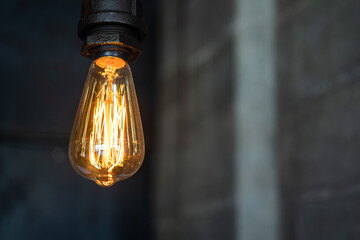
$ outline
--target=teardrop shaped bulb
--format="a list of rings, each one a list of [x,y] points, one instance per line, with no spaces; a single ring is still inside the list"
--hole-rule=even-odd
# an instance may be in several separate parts
[[[128,64],[120,58],[109,56],[105,56],[97,59],[91,64],[75,120],[70,140],[69,149],[69,155],[71,163],[75,170],[81,175],[94,181],[101,186],[111,186],[116,182],[127,178],[133,175],[139,168],[143,161],[145,150],[144,139],[139,109],[132,76],[131,70]]]

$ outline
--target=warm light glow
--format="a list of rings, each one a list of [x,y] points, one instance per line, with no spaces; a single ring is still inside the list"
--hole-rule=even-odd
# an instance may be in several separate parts
[[[126,63],[123,59],[115,57],[102,57],[96,60],[96,65],[98,65],[100,67],[106,69],[104,70],[114,71],[115,73],[116,69],[120,69],[124,67]]]
[[[130,69],[128,65],[124,60],[114,57],[103,57],[98,59],[92,64],[77,115],[70,142],[70,148],[69,155],[73,166],[80,174],[93,180],[98,184],[102,186],[110,186],[117,181],[124,179],[134,174],[141,165],[144,155],[144,142],[140,117],[136,96]]]
[[[124,98],[117,95],[116,85],[112,84],[112,80],[116,74],[112,69],[107,69],[105,73],[108,80],[108,84],[104,85],[100,92],[98,94],[95,105],[95,110],[93,114],[94,123],[90,137],[90,146],[89,151],[90,161],[93,166],[99,169],[109,169],[110,173],[115,166],[121,166],[123,162],[124,152],[124,142],[125,120],[126,108]]]

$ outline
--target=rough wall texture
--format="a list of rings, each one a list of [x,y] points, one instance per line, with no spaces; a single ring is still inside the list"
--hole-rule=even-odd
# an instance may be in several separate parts
[[[360,147],[360,81],[360,2],[356,0],[322,0],[312,1],[302,0],[292,1],[280,0],[278,22],[278,70],[279,92],[278,98],[279,106],[279,151],[281,166],[281,180],[283,208],[283,239],[304,240],[319,240],[360,239],[360,210],[359,205],[360,187]]]
[[[157,239],[232,239],[234,235],[233,178],[233,143],[234,139],[233,126],[233,96],[232,92],[234,80],[233,73],[233,44],[231,35],[232,1],[214,1],[200,0],[198,1],[162,1],[161,10],[160,27],[161,31],[159,40],[161,55],[159,59],[159,80],[158,145],[155,167],[156,186],[156,195],[155,208],[156,217],[155,226]]]
[[[274,172],[276,167],[274,155],[274,122],[276,111],[274,50],[274,2],[266,0],[254,2],[253,0],[233,1],[173,1],[161,1],[161,29],[159,42],[161,55],[159,59],[158,146],[155,167],[155,230],[157,239],[266,239],[270,240],[277,239],[277,184]]]
[[[277,108],[273,109],[276,122],[276,133],[274,149],[278,154],[275,163],[280,179],[281,209],[281,234],[283,239],[300,240],[321,240],[360,239],[359,183],[360,127],[360,30],[360,2],[356,0],[277,0],[277,7],[274,51],[275,55],[274,62],[277,86]],[[173,1],[161,1],[159,45],[162,54],[159,58],[158,142],[155,172],[155,231],[158,239],[221,239],[235,239],[239,231],[235,222],[244,217],[234,209],[241,203],[234,201],[234,192],[238,186],[236,180],[244,169],[234,169],[237,158],[235,153],[243,144],[235,147],[234,142],[240,134],[234,130],[239,126],[246,126],[235,117],[236,99],[244,97],[235,95],[248,90],[235,91],[236,85],[244,80],[238,78],[245,72],[238,69],[247,65],[235,59],[234,52],[242,45],[244,54],[255,49],[247,49],[266,42],[262,36],[256,37],[257,22],[250,22],[254,27],[254,32],[245,25],[238,29],[239,38],[234,38],[235,3],[245,4],[247,0],[231,1]],[[252,13],[262,19],[262,8],[254,6],[261,1],[248,2],[257,10]],[[248,38],[240,34],[254,34],[248,46],[240,41]],[[257,67],[262,72],[262,61],[255,61],[251,67]]]

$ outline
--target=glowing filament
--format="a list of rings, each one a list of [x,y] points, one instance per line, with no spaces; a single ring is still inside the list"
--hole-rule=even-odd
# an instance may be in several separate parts
[[[97,95],[94,106],[93,119],[93,125],[89,142],[89,159],[91,164],[98,169],[108,170],[110,172],[117,166],[123,166],[124,156],[124,149],[125,145],[124,141],[126,112],[126,107],[125,96],[120,97],[115,84],[112,84],[112,80],[116,75],[115,70],[109,69],[105,73],[107,76],[108,81]]]

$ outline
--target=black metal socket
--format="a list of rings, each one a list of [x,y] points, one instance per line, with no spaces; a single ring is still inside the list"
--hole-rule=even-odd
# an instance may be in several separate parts
[[[142,51],[142,44],[145,38],[145,29],[144,16],[142,2],[139,0],[83,0],[82,5],[82,11],[81,18],[78,25],[78,34],[80,39],[84,42],[82,50],[82,55],[92,59],[104,54],[101,52],[108,52],[121,51],[124,60],[131,61],[136,60]]]

